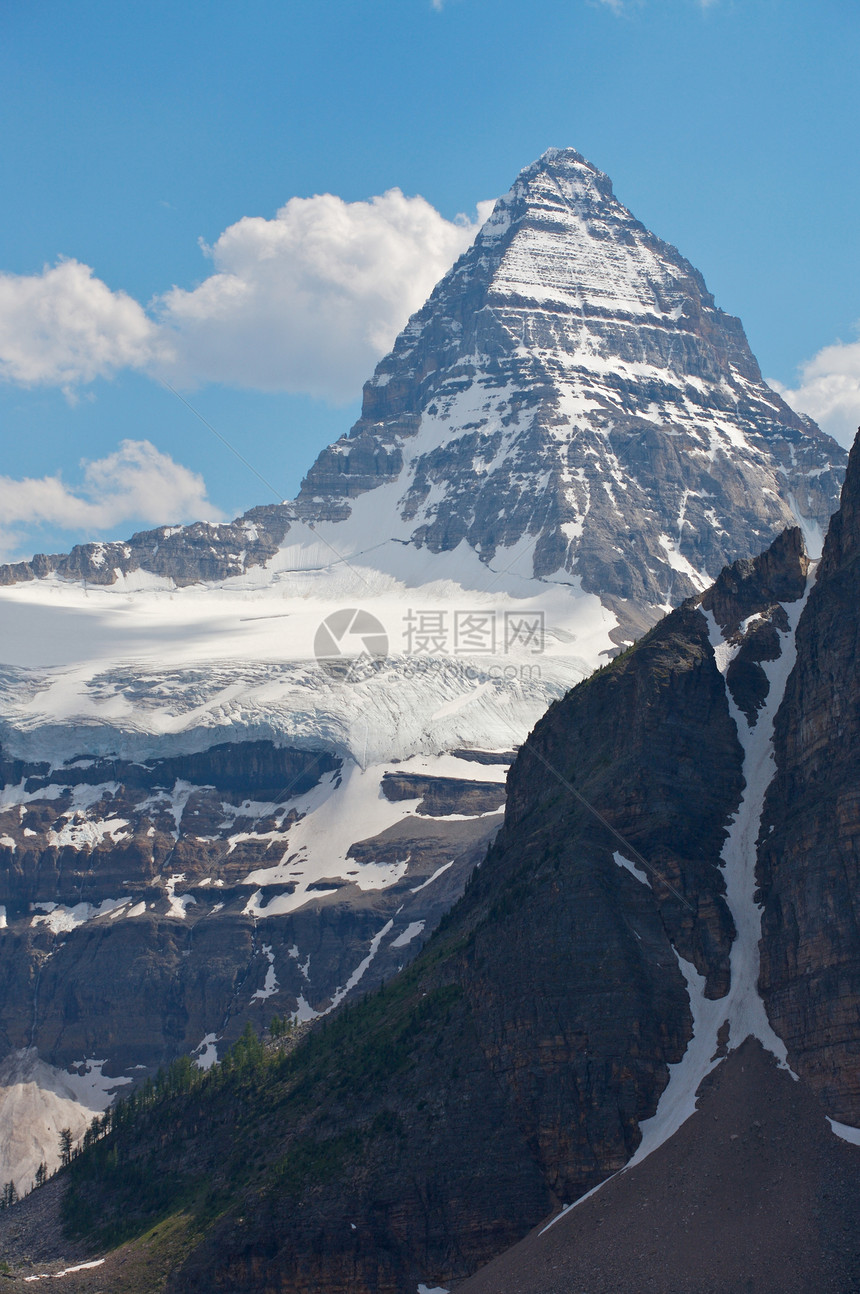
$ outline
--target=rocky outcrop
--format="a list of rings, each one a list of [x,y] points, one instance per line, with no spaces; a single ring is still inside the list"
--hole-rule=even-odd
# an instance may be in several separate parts
[[[135,534],[128,542],[102,542],[76,545],[68,555],[37,554],[31,561],[0,565],[0,586],[56,575],[63,579],[98,585],[113,585],[120,576],[142,571],[164,578],[179,588],[199,582],[218,582],[264,564],[276,553],[289,525],[289,511],[281,506],[257,507],[231,523],[198,522],[188,526],[166,526]]]
[[[382,792],[386,799],[394,802],[419,798],[418,813],[429,816],[472,815],[497,812],[505,805],[505,789],[500,784],[445,777],[429,777],[419,774],[400,773],[395,771],[384,774],[381,786]]]
[[[810,564],[799,528],[785,531],[765,553],[755,560],[740,561],[725,570],[701,599],[701,608],[712,614],[732,652],[726,672],[726,683],[733,699],[750,724],[755,725],[757,713],[767,698],[770,686],[764,664],[779,659],[782,651],[781,634],[788,633],[789,625],[785,604],[798,602],[804,595]]]
[[[857,661],[860,656],[860,438],[852,450],[839,513],[833,519],[818,574],[796,633],[797,659],[776,722],[774,738],[775,777],[769,789],[761,829],[758,872],[763,904],[761,990],[773,1025],[787,1045],[791,1063],[820,1095],[830,1115],[844,1122],[860,1126],[860,1035],[857,1024],[860,1007],[860,819],[860,691],[857,684]]]

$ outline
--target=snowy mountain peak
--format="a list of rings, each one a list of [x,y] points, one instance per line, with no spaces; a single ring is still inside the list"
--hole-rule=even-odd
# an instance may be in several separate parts
[[[438,553],[470,547],[486,565],[503,550],[525,545],[533,579],[578,580],[621,618],[620,640],[629,639],[669,606],[706,586],[725,563],[764,547],[785,526],[800,523],[813,549],[837,501],[845,452],[765,385],[739,320],[718,310],[700,274],[672,247],[653,235],[615,198],[609,179],[573,150],[550,150],[522,172],[465,253],[406,327],[365,388],[362,416],[350,433],[320,455],[304,482],[296,507],[299,518],[347,521],[365,492],[390,487],[369,506],[378,535]],[[342,526],[337,543],[348,542],[349,525]]]
[[[536,303],[553,301],[586,318],[592,326],[580,331],[579,339],[586,343],[583,358],[594,352],[617,356],[618,337],[602,338],[592,322],[607,317],[617,325],[620,316],[634,324],[647,319],[660,322],[672,331],[689,332],[695,304],[713,310],[713,300],[697,272],[673,249],[650,234],[615,197],[610,180],[573,150],[552,150],[521,175],[510,194],[502,198],[478,238],[492,243],[510,229],[513,235],[492,280],[493,297],[519,295]],[[737,358],[750,379],[760,380],[759,368],[746,348],[740,346]],[[685,361],[681,354],[670,365],[675,372]]]

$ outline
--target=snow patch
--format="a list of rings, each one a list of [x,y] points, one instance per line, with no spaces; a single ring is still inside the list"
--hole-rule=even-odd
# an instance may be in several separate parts
[[[320,1015],[306,1000],[301,993],[297,999],[297,1007],[291,1016],[292,1023],[302,1023],[310,1021],[316,1018]]]
[[[205,1071],[211,1068],[217,1061],[217,1044],[219,1040],[216,1034],[210,1033],[205,1035],[200,1044],[193,1050],[192,1055],[196,1057],[195,1062],[198,1068]]]
[[[55,1273],[45,1273],[28,1276],[23,1278],[25,1282],[32,1282],[49,1278],[61,1278],[67,1275],[81,1271],[96,1268],[104,1264],[106,1260],[104,1258],[96,1260],[93,1260],[72,1266]]]
[[[172,875],[165,884],[165,888],[169,904],[167,916],[184,920],[187,916],[187,910],[190,905],[198,903],[195,897],[189,894],[177,896],[175,890],[177,884],[186,880],[186,873],[178,873]]]
[[[358,862],[347,857],[355,842],[375,837],[413,813],[421,798],[391,802],[382,795],[381,782],[387,765],[364,768],[349,762],[342,770],[328,774],[308,793],[296,801],[295,807],[302,816],[288,831],[289,846],[279,863],[271,867],[254,869],[242,882],[256,887],[295,884],[293,891],[274,895],[264,907],[261,902],[261,890],[257,888],[244,908],[244,913],[260,919],[290,912],[321,896],[313,885],[327,878],[342,878],[364,891],[384,889],[398,882],[408,869],[406,860],[393,863]]]
[[[675,950],[679,967],[686,982],[693,1019],[693,1035],[680,1062],[669,1066],[669,1082],[661,1096],[654,1117],[639,1123],[642,1139],[636,1152],[623,1171],[630,1169],[667,1141],[696,1110],[696,1093],[704,1078],[720,1062],[716,1054],[718,1030],[727,1016],[727,998],[710,1000],[705,995],[705,977],[699,974],[693,965],[682,958]]]
[[[834,1134],[841,1139],[853,1145],[860,1145],[860,1128],[858,1128],[838,1122],[828,1117],[827,1120]]]
[[[638,881],[649,888],[652,888],[651,883],[649,878],[641,873],[633,862],[625,857],[616,850],[612,855],[617,865],[627,870]]]
[[[42,902],[32,905],[36,909],[41,909],[42,913],[31,918],[31,926],[46,925],[55,935],[70,932],[91,920],[107,914],[115,915],[132,901],[129,895],[118,899],[105,899],[98,906],[84,901],[69,908],[52,902]]]
[[[252,996],[251,1001],[264,1000],[276,993],[279,987],[274,966],[274,953],[271,945],[263,945],[262,950],[269,962],[263,987],[257,990]]]
[[[765,704],[757,714],[755,726],[751,727],[726,686],[726,697],[744,754],[743,772],[745,785],[738,811],[729,825],[729,833],[721,854],[726,883],[726,900],[738,931],[731,950],[731,987],[726,1002],[730,1031],[730,1046],[737,1047],[751,1034],[776,1056],[780,1066],[789,1070],[785,1045],[772,1029],[758,990],[761,929],[761,909],[754,901],[758,835],[766,791],[774,776],[773,725],[796,655],[795,631],[813,583],[814,567],[809,574],[803,599],[783,605],[789,620],[789,631],[780,634],[781,654],[777,660],[762,664],[770,686]],[[727,644],[712,612],[703,612],[719,669],[724,676],[741,643]]]
[[[114,843],[129,838],[130,832],[123,830],[129,825],[128,820],[119,818],[96,820],[81,818],[79,821],[77,813],[72,817],[66,816],[68,820],[59,831],[52,830],[48,832],[48,843],[57,847],[70,846],[77,850],[92,850],[98,847],[107,836]]]
[[[415,938],[422,933],[426,924],[424,920],[410,923],[398,937],[391,941],[390,947],[395,948],[405,947]]]
[[[374,937],[370,945],[368,953],[355,969],[345,985],[336,991],[329,1006],[323,1014],[327,1014],[334,1010],[346,996],[359,982],[363,977],[374,958],[382,941],[393,927],[393,919],[390,919]]]
[[[453,865],[454,860],[452,859],[435,870],[430,877],[417,886],[411,889],[411,893],[417,893],[429,886]]]

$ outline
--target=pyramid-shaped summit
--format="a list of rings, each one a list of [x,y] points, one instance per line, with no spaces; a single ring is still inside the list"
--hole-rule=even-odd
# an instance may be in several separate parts
[[[576,576],[620,616],[625,633],[638,631],[664,608],[710,583],[726,562],[758,552],[785,526],[799,523],[813,539],[836,507],[846,454],[808,419],[796,414],[764,382],[739,320],[718,310],[699,272],[675,250],[651,233],[615,198],[609,179],[572,149],[550,150],[522,172],[468,249],[410,321],[365,387],[362,416],[348,435],[322,453],[304,481],[296,508],[303,519],[348,521],[357,495],[396,482],[377,502],[378,534],[440,552],[466,542],[492,565],[504,565],[498,549],[523,548],[517,568],[543,579],[568,582]]]

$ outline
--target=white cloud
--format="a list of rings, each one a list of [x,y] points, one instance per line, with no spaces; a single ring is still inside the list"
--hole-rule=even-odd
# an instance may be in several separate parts
[[[6,561],[11,548],[21,549],[25,532],[46,523],[56,529],[82,530],[89,534],[107,531],[130,521],[154,526],[201,518],[216,520],[220,515],[207,498],[204,479],[157,449],[148,441],[124,440],[115,452],[101,459],[82,463],[83,479],[78,486],[67,485],[59,475],[17,480],[0,475],[0,516],[4,529],[0,534],[0,547],[6,550]]]
[[[589,0],[589,3],[598,3],[608,8],[617,15],[621,14],[632,8],[639,8],[646,4],[647,0]],[[708,9],[718,2],[718,0],[693,0],[703,11]]]
[[[837,342],[825,347],[800,367],[797,387],[789,388],[776,381],[769,382],[793,408],[812,417],[821,427],[845,445],[851,445],[860,423],[860,341],[850,343]]]
[[[67,259],[35,276],[0,274],[0,378],[25,385],[56,385],[72,394],[77,386],[130,367],[188,385],[213,381],[260,390],[302,393],[340,401],[353,398],[409,317],[423,303],[433,286],[471,242],[493,203],[480,203],[476,220],[447,221],[424,198],[406,196],[396,188],[370,200],[348,203],[331,194],[292,199],[271,219],[247,216],[225,230],[207,252],[216,270],[192,291],[176,286],[152,302],[149,313],[125,292],[111,290],[87,265]]]
[[[40,275],[28,276],[0,273],[0,377],[23,385],[48,384],[71,388],[80,383],[107,376],[124,367],[140,367],[152,361],[157,351],[158,328],[138,303],[124,292],[112,292],[87,266],[70,259],[44,269]]]
[[[445,220],[423,197],[406,197],[398,188],[367,201],[348,203],[330,194],[291,199],[272,220],[248,216],[229,227],[209,250],[217,272],[192,291],[175,288],[160,300],[159,313],[176,358],[168,370],[181,381],[217,381],[264,390],[285,390],[336,399],[354,398],[380,356],[388,350],[410,314],[421,306],[434,285],[472,241],[487,212],[485,205],[476,222]]]

